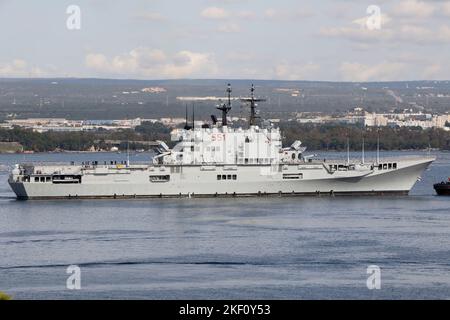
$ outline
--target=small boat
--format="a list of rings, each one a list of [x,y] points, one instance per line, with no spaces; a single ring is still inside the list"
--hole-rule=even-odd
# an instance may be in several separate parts
[[[450,177],[449,177],[447,182],[442,182],[434,185],[434,188],[438,195],[443,196],[450,196]]]

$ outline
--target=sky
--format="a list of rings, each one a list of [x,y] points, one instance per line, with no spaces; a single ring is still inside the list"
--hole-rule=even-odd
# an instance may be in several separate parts
[[[0,77],[55,77],[145,79],[247,79],[348,81],[450,80],[450,0],[318,0],[314,1],[292,0],[89,0],[0,0]],[[73,6],[79,9],[79,14],[72,10]]]

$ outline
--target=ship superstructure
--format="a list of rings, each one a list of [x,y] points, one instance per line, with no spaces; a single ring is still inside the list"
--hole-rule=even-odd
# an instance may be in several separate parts
[[[265,100],[255,98],[253,85],[249,98],[241,98],[242,102],[247,104],[250,110],[248,128],[232,128],[228,122],[228,114],[232,108],[231,103],[231,86],[227,86],[228,102],[216,108],[223,112],[220,124],[215,116],[212,117],[212,123],[197,127],[187,125],[181,129],[174,129],[171,134],[171,139],[175,144],[172,149],[163,141],[155,142],[154,149],[156,154],[149,163],[137,164],[110,162],[87,162],[80,165],[72,164],[63,165],[57,164],[17,164],[9,177],[9,184],[19,199],[78,198],[132,198],[155,197],[189,197],[256,196],[345,195],[362,194],[366,195],[407,194],[425,169],[431,164],[434,158],[424,157],[389,159],[378,159],[372,162],[358,161],[336,161],[316,160],[306,155],[301,141],[296,141],[289,147],[282,147],[282,136],[279,129],[269,123],[258,125],[257,103]]]

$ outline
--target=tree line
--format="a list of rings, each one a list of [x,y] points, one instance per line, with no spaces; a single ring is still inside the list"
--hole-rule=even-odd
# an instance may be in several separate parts
[[[290,145],[296,140],[301,140],[311,150],[329,150],[342,151],[347,149],[347,140],[351,151],[360,150],[364,139],[365,149],[370,150],[376,150],[378,141],[381,150],[415,150],[431,148],[446,150],[450,150],[450,131],[439,129],[423,129],[419,127],[406,127],[398,128],[384,127],[379,129],[375,128],[363,128],[351,125],[327,124],[328,125],[302,124],[293,121],[280,124],[284,145]],[[74,132],[62,132],[50,131],[41,133],[17,127],[10,129],[0,129],[0,141],[20,143],[26,151],[44,152],[61,150],[74,151],[82,151],[89,150],[93,146],[97,149],[109,150],[112,146],[107,143],[108,140],[117,140],[122,142],[118,147],[123,150],[127,148],[134,149],[146,149],[145,145],[138,142],[160,140],[167,141],[171,146],[170,137],[170,131],[174,129],[161,123],[153,123],[147,122],[133,129],[109,131],[105,130]],[[134,143],[126,143],[130,140]]]
[[[355,151],[360,150],[363,142],[367,150],[376,150],[378,142],[381,150],[421,150],[431,148],[445,150],[450,150],[450,132],[439,128],[423,129],[419,127],[385,127],[377,128],[373,127],[361,128],[360,126],[352,125],[326,124],[328,125],[306,124],[300,125],[294,122],[285,122],[280,125],[285,143],[289,145],[298,139],[304,142],[310,150],[331,150],[342,151],[347,149],[347,140],[351,151]]]
[[[171,128],[167,127],[160,123],[152,123],[148,122],[136,127],[134,130],[130,129],[124,130],[103,130],[91,131],[69,132],[48,131],[42,133],[27,129],[16,127],[9,129],[0,129],[0,141],[13,142],[17,142],[21,144],[25,151],[43,152],[63,150],[70,151],[86,151],[93,147],[97,150],[101,149],[105,150],[109,150],[112,146],[105,141],[110,140],[115,140],[124,141],[118,147],[121,149],[131,148],[129,149],[141,149],[146,147],[142,144],[137,143],[140,141],[170,140],[170,134]],[[135,142],[128,145],[127,141]]]

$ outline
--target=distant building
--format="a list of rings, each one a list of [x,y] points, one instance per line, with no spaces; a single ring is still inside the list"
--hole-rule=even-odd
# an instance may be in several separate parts
[[[158,94],[159,93],[163,93],[167,91],[165,88],[159,87],[149,87],[141,89],[141,92],[148,93],[154,93]]]
[[[441,128],[445,130],[450,130],[450,128],[445,125],[450,122],[450,114],[438,115],[426,114],[419,112],[413,113],[412,110],[407,109],[402,113],[386,113],[382,114],[365,112],[363,108],[356,108],[351,112],[342,116],[334,116],[319,114],[301,113],[297,115],[296,121],[299,123],[313,123],[317,124],[334,123],[357,124],[361,124],[367,127],[383,127],[387,126],[396,127],[420,127],[424,129],[433,128]]]

